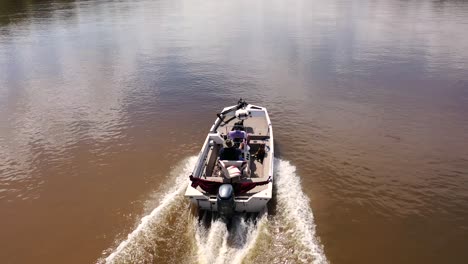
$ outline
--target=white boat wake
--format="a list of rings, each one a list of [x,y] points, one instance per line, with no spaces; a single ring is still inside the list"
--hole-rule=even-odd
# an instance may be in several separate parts
[[[191,157],[178,167],[173,170],[175,181],[165,195],[162,195],[157,207],[148,215],[144,216],[135,230],[129,234],[127,238],[118,245],[106,259],[99,259],[98,263],[226,263],[282,263],[286,262],[303,263],[327,263],[323,248],[316,237],[314,220],[307,196],[302,191],[299,177],[295,172],[295,167],[288,162],[280,159],[275,159],[275,188],[276,192],[272,201],[273,205],[268,215],[264,213],[255,218],[240,215],[234,217],[228,230],[224,221],[213,219],[207,227],[188,211],[188,201],[182,196],[188,183],[188,177],[196,161],[196,157]]]
[[[222,220],[213,220],[208,228],[198,222],[196,225],[196,237],[198,252],[198,263],[241,263],[246,255],[253,247],[256,243],[259,233],[260,227],[266,224],[267,220],[266,214],[264,213],[255,219],[246,217],[245,215],[239,216],[234,216],[230,225],[230,231]]]

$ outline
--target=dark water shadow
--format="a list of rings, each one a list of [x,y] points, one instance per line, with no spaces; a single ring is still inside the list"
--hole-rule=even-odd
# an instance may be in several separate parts
[[[4,26],[9,24],[18,22],[29,19],[33,17],[47,18],[52,16],[52,13],[56,10],[53,7],[54,4],[71,4],[76,2],[76,0],[56,0],[52,1],[48,0],[19,0],[15,1],[0,1],[0,26]],[[69,5],[70,10],[74,8],[74,5]],[[62,5],[61,8],[65,8]]]

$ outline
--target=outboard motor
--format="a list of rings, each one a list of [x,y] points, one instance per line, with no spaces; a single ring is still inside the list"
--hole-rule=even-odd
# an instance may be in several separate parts
[[[219,188],[217,196],[217,209],[220,216],[225,218],[229,218],[233,215],[235,211],[234,190],[232,185],[230,184],[222,184]]]

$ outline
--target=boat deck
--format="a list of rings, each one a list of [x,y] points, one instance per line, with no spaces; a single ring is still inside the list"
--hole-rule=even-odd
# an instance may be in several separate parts
[[[246,104],[243,100],[239,100],[238,105],[224,108],[211,127],[202,147],[195,166],[190,178],[192,183],[188,185],[185,194],[199,210],[216,211],[226,209],[226,202],[219,203],[218,196],[220,187],[223,183],[230,184],[234,190],[233,196],[229,195],[230,202],[236,212],[257,213],[263,211],[273,195],[274,153],[274,144],[273,131],[267,111],[264,107]],[[238,126],[242,126],[248,137],[241,133],[234,133],[230,136],[238,135],[242,137],[233,139],[235,147],[239,147],[243,155],[237,160],[219,160],[219,154],[231,131],[236,130]],[[263,160],[259,161],[256,155],[263,156]]]
[[[249,139],[250,155],[250,160],[248,160],[250,168],[250,176],[245,175],[235,179],[227,179],[222,176],[221,169],[218,164],[219,155],[218,154],[223,145],[219,144],[213,144],[210,148],[205,159],[203,171],[201,177],[204,179],[212,181],[230,183],[231,181],[242,182],[258,182],[267,180],[270,174],[268,170],[270,162],[272,162],[272,157],[270,157],[270,153],[267,151],[263,160],[263,164],[258,161],[252,156],[256,153],[261,144],[265,144],[267,150],[270,148],[269,133],[267,121],[265,117],[253,117],[244,121],[244,126],[245,130],[248,134]],[[238,197],[248,197],[268,188],[267,184],[261,186],[257,186],[253,189]],[[232,124],[230,123],[224,126],[219,127],[217,131],[224,137],[232,128]],[[205,195],[209,195],[199,187],[196,188]]]
[[[245,120],[244,119],[244,124],[245,132],[246,132],[251,136],[267,136],[269,135],[268,130],[269,132],[267,121],[265,117],[251,117]],[[226,124],[228,125],[218,127],[217,131],[221,134],[226,135],[232,129],[233,125],[233,123]]]
[[[214,145],[207,156],[211,158],[206,163],[205,169],[202,175],[202,178],[211,181],[227,183],[231,183],[231,181],[242,182],[259,182],[267,180],[269,176],[264,176],[264,165],[258,161],[252,158],[250,161],[250,170],[251,172],[250,177],[246,176],[242,176],[239,178],[234,180],[228,179],[222,176],[221,170],[218,165],[217,161],[218,157],[217,153],[221,147],[220,145]],[[245,196],[250,196],[263,190],[267,188],[267,185],[263,185],[256,187],[240,197]],[[199,187],[197,187],[197,191],[198,190],[206,195],[209,195]],[[251,149],[250,153],[252,154],[256,152],[256,149]],[[264,164],[267,159],[268,152],[265,154]],[[255,152],[252,151],[255,150]]]

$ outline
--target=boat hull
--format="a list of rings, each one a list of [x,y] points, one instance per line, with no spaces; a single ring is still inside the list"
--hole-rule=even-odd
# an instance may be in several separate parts
[[[261,212],[265,208],[267,204],[271,199],[271,191],[267,191],[262,195],[257,196],[259,197],[251,197],[247,199],[241,198],[235,198],[235,212],[245,212],[250,213]],[[217,202],[216,196],[207,197],[194,188],[190,186],[187,188],[193,190],[187,190],[186,196],[191,194],[194,196],[188,196],[192,204],[202,210],[212,211],[216,212],[218,207]],[[272,183],[269,183],[268,190],[272,189]],[[197,192],[201,195],[196,195]]]
[[[247,192],[243,190],[237,193],[234,198],[235,208],[235,212],[248,213],[258,213],[263,211],[272,197],[274,173],[274,155],[273,132],[269,116],[267,110],[263,107],[247,104],[242,107],[241,111],[249,115],[244,117],[246,131],[249,133],[249,148],[252,147],[252,150],[261,146],[266,149],[265,158],[260,161],[250,159],[253,153],[246,151],[244,157],[249,165],[249,173],[241,179],[237,179],[238,182],[245,182],[256,186]],[[204,180],[210,184],[214,182],[221,184],[231,180],[222,177],[218,175],[214,175],[216,170],[213,167],[219,159],[218,154],[220,148],[231,130],[224,119],[232,120],[236,117],[233,113],[224,115],[219,114],[208,135],[199,154],[198,160],[190,179]],[[217,193],[213,193],[213,188],[211,188],[211,192],[196,184],[194,180],[186,189],[185,195],[191,202],[195,206],[201,210],[216,212],[218,211]],[[236,106],[231,106],[224,109],[222,113],[235,110]]]

